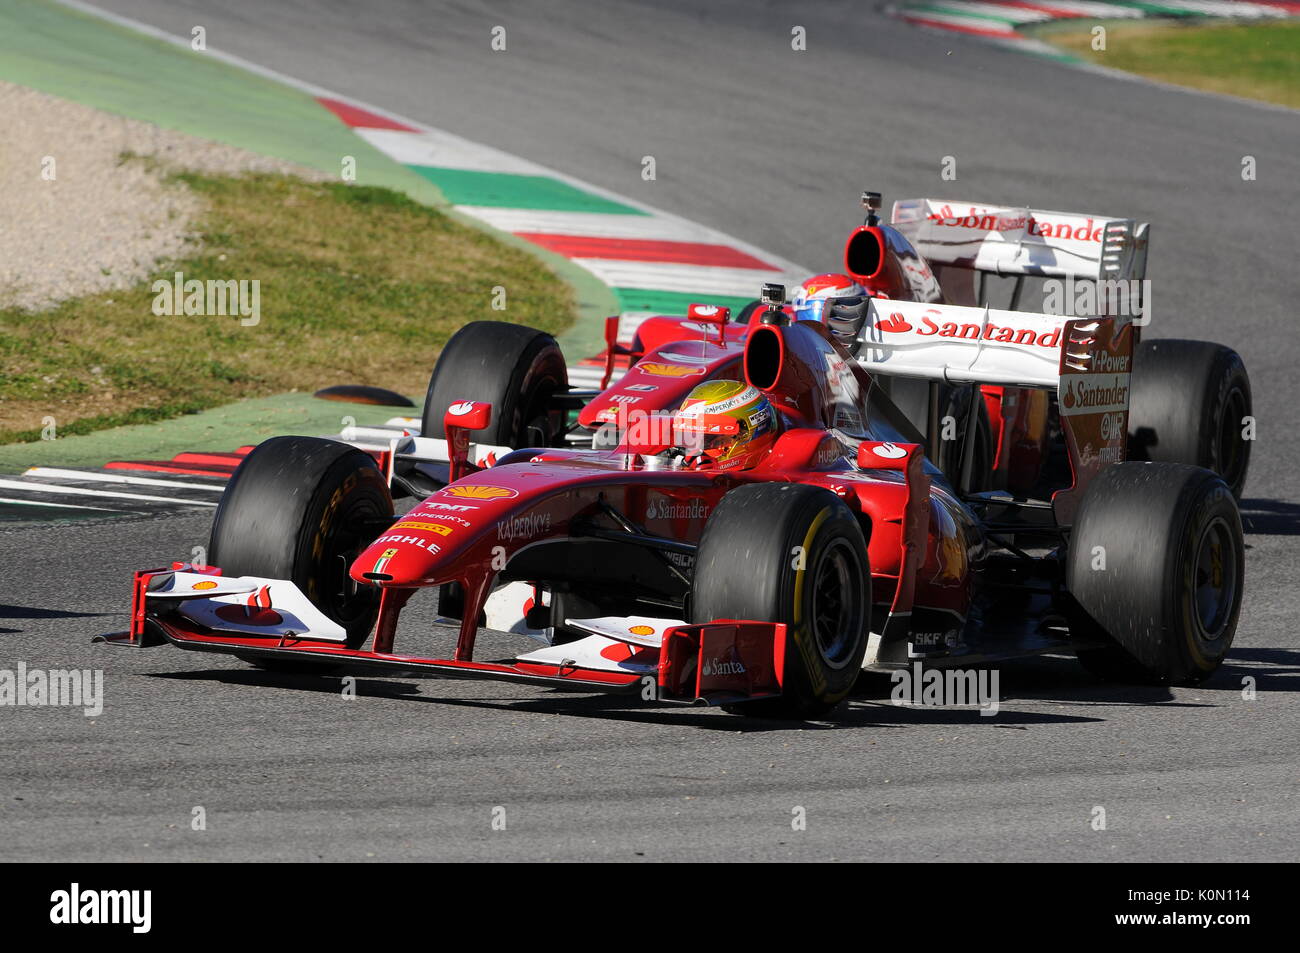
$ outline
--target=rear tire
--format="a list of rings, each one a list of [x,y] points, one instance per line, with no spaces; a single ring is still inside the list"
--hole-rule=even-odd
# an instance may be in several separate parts
[[[837,706],[852,689],[862,665],[870,629],[870,572],[863,532],[853,513],[837,496],[819,487],[783,483],[741,486],[728,493],[707,520],[697,555],[689,616],[697,623],[724,618],[786,623],[787,629],[784,695],[780,698],[727,707],[742,715],[804,719],[822,716]]]
[[[1129,424],[1129,459],[1190,464],[1219,473],[1236,498],[1240,498],[1247,474],[1251,442],[1242,438],[1244,419],[1252,414],[1251,387],[1243,361],[1233,349],[1209,342],[1174,339],[1142,341],[1134,355]]]
[[[1079,661],[1093,673],[1111,680],[1193,685],[1212,674],[1225,658],[1235,634],[1244,584],[1244,544],[1236,501],[1220,477],[1204,469],[1180,464],[1131,462],[1111,466],[1095,478],[1081,502],[1070,537],[1067,561],[1067,585],[1072,601],[1071,634],[1103,643],[1101,648],[1080,649]]]
[[[351,563],[393,519],[393,502],[383,474],[370,454],[338,442],[314,437],[284,436],[265,440],[248,455],[232,476],[214,516],[209,545],[209,561],[229,576],[251,575],[292,581],[316,607],[348,632],[347,647],[359,648],[373,627],[378,609],[378,589],[355,585],[347,574]]]
[[[971,493],[980,492],[991,486],[995,449],[992,434],[992,427],[985,401],[978,387],[970,385],[941,385],[940,394],[943,410],[941,420],[951,417],[954,422],[955,439],[941,439],[937,464],[954,487]],[[965,450],[967,422],[973,406],[976,416],[974,438],[974,459],[970,487],[960,487],[963,454]]]
[[[478,442],[514,448],[559,445],[565,425],[564,414],[552,407],[551,396],[568,391],[567,367],[559,347],[552,335],[523,326],[495,321],[477,321],[465,325],[453,335],[441,352],[431,376],[422,416],[422,436],[445,438],[443,419],[448,406],[463,399],[493,404],[491,426],[472,437]]]

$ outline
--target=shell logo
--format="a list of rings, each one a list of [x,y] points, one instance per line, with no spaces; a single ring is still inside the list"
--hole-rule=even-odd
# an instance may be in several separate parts
[[[669,377],[681,377],[705,374],[704,368],[654,362],[643,362],[636,365],[635,369],[654,376]]]
[[[512,489],[498,486],[484,485],[453,485],[443,488],[440,493],[459,498],[486,501],[513,498],[518,496],[518,492]]]
[[[634,635],[643,636],[648,636],[653,635],[655,631],[654,627],[646,625],[634,625],[629,628],[629,633]]]
[[[196,582],[192,587],[193,590],[208,590],[217,588],[218,583],[210,580]]]

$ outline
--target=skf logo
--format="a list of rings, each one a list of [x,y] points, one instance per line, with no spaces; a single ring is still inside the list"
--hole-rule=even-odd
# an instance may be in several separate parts
[[[56,890],[50,896],[51,903],[50,922],[57,925],[79,925],[130,924],[133,932],[139,934],[148,933],[151,928],[151,912],[152,892],[148,890],[81,890],[78,883],[72,883],[69,890]]]
[[[518,496],[518,491],[504,487],[485,485],[451,485],[442,489],[439,493],[458,498],[477,500],[493,500],[513,498]]]

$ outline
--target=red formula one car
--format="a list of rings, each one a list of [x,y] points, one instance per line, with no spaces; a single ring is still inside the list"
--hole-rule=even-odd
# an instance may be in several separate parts
[[[841,273],[815,276],[796,292],[788,309],[794,317],[825,322],[853,354],[863,347],[865,297],[984,307],[997,294],[1016,310],[1030,280],[1051,279],[1054,286],[1045,290],[1043,310],[1072,316],[1113,315],[1144,330],[1153,318],[1153,299],[1145,279],[1151,234],[1149,224],[1128,219],[933,199],[895,201],[890,225],[878,222],[879,193],[863,195],[869,218],[846,242]],[[1244,363],[1235,350],[1213,342],[1163,338],[1144,341],[1135,338],[1134,375],[1131,384],[1128,459],[1190,463],[1217,471],[1239,499],[1246,479],[1250,451],[1251,389]],[[929,449],[952,476],[961,444],[953,440],[973,407],[976,446],[973,478],[978,486],[1030,494],[1039,483],[1052,443],[1059,434],[1058,409],[1050,392],[988,384],[973,388],[909,377],[900,366],[882,375],[882,382],[923,435],[942,431]],[[944,418],[957,422],[943,441]],[[925,330],[942,336],[942,321]]]
[[[865,310],[856,360],[823,322],[791,321],[777,286],[745,325],[730,322],[724,308],[694,307],[686,318],[653,318],[642,326],[635,362],[615,386],[596,392],[572,391],[555,341],[543,333],[491,321],[466,325],[446,346],[431,380],[422,433],[371,453],[318,437],[273,437],[251,452],[232,479],[213,521],[209,568],[179,564],[135,573],[131,630],[108,641],[234,654],[262,665],[418,672],[449,677],[506,679],[582,691],[635,691],[662,702],[721,705],[742,713],[803,717],[823,715],[847,696],[860,669],[973,664],[1037,652],[1069,650],[1106,676],[1189,683],[1213,673],[1232,643],[1243,588],[1243,542],[1235,499],[1217,474],[1191,465],[1123,462],[1134,332],[1128,323],[872,298]],[[1058,395],[1060,426],[1058,483],[1033,498],[969,487],[974,445],[969,427],[953,480],[925,456],[924,440],[868,369],[874,366],[930,381],[1046,390]],[[435,590],[442,618],[454,622],[454,646],[441,655],[398,652],[399,615],[420,590]],[[510,659],[477,660],[475,639],[484,628],[518,634],[526,649]],[[927,335],[927,318],[958,329],[951,335]],[[396,516],[393,493],[420,501]]]

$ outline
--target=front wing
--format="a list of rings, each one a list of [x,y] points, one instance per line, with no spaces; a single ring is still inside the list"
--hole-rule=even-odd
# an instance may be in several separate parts
[[[130,630],[96,638],[108,644],[137,648],[168,644],[187,650],[231,654],[245,659],[322,665],[364,673],[420,673],[450,678],[476,678],[531,683],[575,691],[638,692],[647,700],[700,705],[734,704],[778,697],[783,688],[786,627],[780,624],[726,619],[697,625],[645,618],[610,618],[567,621],[591,634],[584,639],[524,653],[511,660],[489,662],[407,655],[391,651],[392,633],[383,634],[383,608],[377,641],[387,642],[387,648],[348,648],[344,631],[315,608],[292,582],[254,577],[223,577],[218,569],[176,564],[171,568],[135,572]]]

